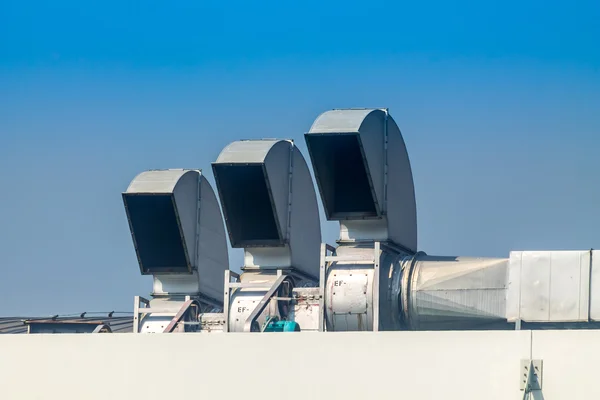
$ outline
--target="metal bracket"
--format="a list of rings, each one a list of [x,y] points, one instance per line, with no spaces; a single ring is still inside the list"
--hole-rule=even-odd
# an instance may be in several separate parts
[[[335,252],[335,248],[327,243],[321,243],[320,266],[319,294],[319,331],[322,332],[326,331],[325,316],[325,296],[326,276],[327,263],[328,253],[334,256]]]
[[[225,332],[229,332],[229,313],[231,293],[230,294],[231,289],[231,285],[240,281],[240,275],[228,269],[225,271],[224,290],[224,299],[223,310],[225,317],[225,322],[223,330]],[[231,277],[234,277],[235,282],[231,283]]]
[[[524,391],[523,399],[526,400],[530,392],[542,390],[543,361],[539,359],[522,359],[520,366],[520,390]]]
[[[180,309],[172,319],[168,326],[164,329],[163,333],[172,333],[177,325],[178,325],[187,312],[189,312],[192,308],[196,308],[194,316],[196,320],[200,309],[200,305],[198,301],[189,299],[185,302]]]
[[[142,303],[145,307],[149,307],[149,300],[146,299],[140,296],[134,296],[134,304],[133,327],[133,333],[139,333],[141,317],[140,314],[144,314],[143,311],[144,308],[140,307]]]
[[[277,292],[282,284],[286,281],[287,276],[282,274],[278,271],[278,278],[274,282],[269,290],[265,294],[256,307],[252,312],[247,318],[243,327],[244,332],[251,332],[256,320],[259,316],[264,310],[270,302]]]
[[[375,332],[379,331],[379,310],[380,288],[380,256],[381,258],[380,249],[380,242],[376,241],[374,244],[374,262],[373,267],[374,271],[373,278],[373,286],[372,290],[373,294],[372,296],[373,300],[373,317],[372,330]]]

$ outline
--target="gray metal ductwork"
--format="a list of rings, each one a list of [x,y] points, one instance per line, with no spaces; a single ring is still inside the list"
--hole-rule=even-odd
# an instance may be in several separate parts
[[[228,267],[228,253],[224,226],[218,202],[210,184],[199,170],[170,169],[145,171],[137,176],[122,195],[141,274],[153,276],[153,287],[152,300],[141,300],[150,309],[146,310],[140,307],[140,298],[136,296],[134,322],[134,332],[163,332],[173,317],[185,306],[187,317],[193,308],[196,315],[201,312],[222,307],[222,294],[225,271]]]
[[[243,275],[235,276],[240,282],[226,282],[225,310],[229,317],[226,331],[251,331],[263,329],[271,318],[286,319],[290,313],[291,297],[295,286],[317,286],[319,273],[319,249],[321,238],[317,199],[308,167],[298,148],[289,140],[246,140],[234,142],[224,148],[218,158],[212,165],[232,247],[244,249]]]
[[[409,157],[400,130],[386,109],[345,109],[328,111],[319,116],[305,137],[328,220],[337,220],[340,224],[340,235],[337,248],[322,251],[324,270],[322,275],[324,316],[327,330],[463,329],[505,322],[505,305],[507,260],[429,256],[421,252],[417,253],[417,228],[415,194]]]
[[[437,256],[430,256],[420,252],[414,256],[403,259],[399,266],[401,276],[394,284],[396,288],[399,283],[399,310],[403,329],[418,330],[484,329],[506,329],[506,299],[508,259]]]
[[[508,258],[432,256],[418,250],[415,194],[409,157],[399,128],[386,109],[348,109],[328,111],[318,117],[305,137],[327,219],[341,224],[336,248],[322,243],[316,195],[308,166],[292,140],[241,140],[227,145],[212,165],[231,246],[245,250],[241,275],[229,270],[224,226],[217,198],[206,180],[198,170],[147,171],[136,177],[123,196],[141,273],[155,278],[151,301],[135,297],[134,332],[255,332],[425,330],[600,328],[600,258],[596,251],[512,251]]]
[[[592,251],[551,251],[511,252],[510,258],[480,258],[433,256],[417,251],[416,211],[412,175],[408,155],[400,131],[386,109],[346,109],[329,111],[319,116],[305,136],[327,218],[340,221],[340,237],[336,248],[326,245],[322,246],[321,305],[326,323],[321,329],[338,331],[407,329],[414,330],[513,329],[525,324],[530,328],[592,326],[600,316],[600,296],[594,296],[595,281],[600,280],[600,264]]]
[[[386,110],[374,109],[347,109],[327,111],[318,117],[305,137],[327,219],[340,221],[340,242],[373,241],[389,241],[411,253],[417,252],[417,220],[413,178],[407,151],[398,126]]]
[[[400,262],[404,257],[414,254],[417,249],[417,226],[414,188],[409,158],[398,126],[385,109],[345,109],[325,112],[318,117],[305,137],[327,219],[340,222],[340,235],[337,248],[328,249],[334,254],[329,255],[326,249],[322,250],[322,305],[327,330],[394,330],[402,327],[397,305],[398,289],[392,286],[394,272],[398,275]]]

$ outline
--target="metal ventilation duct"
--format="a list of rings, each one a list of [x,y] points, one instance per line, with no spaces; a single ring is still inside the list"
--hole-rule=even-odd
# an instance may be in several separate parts
[[[122,195],[141,273],[155,276],[155,294],[177,293],[186,294],[200,293],[215,299],[221,299],[224,282],[224,272],[228,267],[228,255],[224,228],[220,210],[216,197],[208,181],[198,170],[171,169],[146,171],[137,176]]]
[[[578,323],[600,322],[600,251],[594,250],[586,251],[511,251],[508,265],[509,269],[507,280],[507,304],[506,317],[509,322],[522,322],[535,324]]]
[[[311,277],[317,277],[319,273],[319,251],[321,236],[317,202],[313,184],[308,167],[302,155],[291,140],[244,140],[231,143],[225,147],[216,161],[212,165],[232,247],[245,248],[245,261],[244,268],[276,269],[283,268],[292,268]]]
[[[386,109],[343,109],[324,112],[318,117],[305,137],[327,219],[340,221],[340,241],[372,240],[391,241],[411,252],[417,251],[417,225],[415,195],[410,162],[400,130]]]
[[[506,296],[508,269],[508,259],[455,257],[445,256],[429,256],[423,253],[419,253],[413,257],[406,257],[397,267],[401,272],[399,298],[395,299],[400,305],[401,318],[405,329],[418,330],[507,328],[506,320]]]

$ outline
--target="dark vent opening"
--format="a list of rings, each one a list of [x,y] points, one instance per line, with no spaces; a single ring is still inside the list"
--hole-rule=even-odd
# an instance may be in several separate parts
[[[275,217],[274,210],[262,165],[229,165],[215,164],[213,168],[229,232],[232,246],[265,245],[274,245],[282,243]]]
[[[124,200],[126,205],[142,271],[147,273],[166,272],[185,272],[190,270],[188,261],[180,231],[172,195],[168,194],[160,195],[139,195],[125,195]]]
[[[377,211],[369,181],[368,175],[360,147],[358,135],[352,134],[333,134],[329,135],[307,135],[306,138],[318,183],[329,218],[366,217],[377,216]]]

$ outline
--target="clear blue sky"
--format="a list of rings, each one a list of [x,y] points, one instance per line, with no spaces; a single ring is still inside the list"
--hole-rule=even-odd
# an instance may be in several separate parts
[[[139,274],[120,194],[136,174],[150,168],[204,168],[212,181],[210,164],[227,143],[242,138],[277,137],[294,138],[306,156],[303,135],[320,112],[337,107],[388,107],[404,133],[413,168],[417,197],[420,249],[432,254],[455,255],[508,256],[510,249],[600,249],[600,5],[599,1],[434,1],[426,2],[282,1],[180,1],[176,2],[70,1],[49,2],[5,0],[0,2],[0,304],[0,315],[42,315],[88,311],[132,311],[134,295],[149,295],[152,280]],[[331,243],[337,238],[337,223],[323,221],[323,239]],[[241,250],[231,251],[232,270],[242,264]]]

